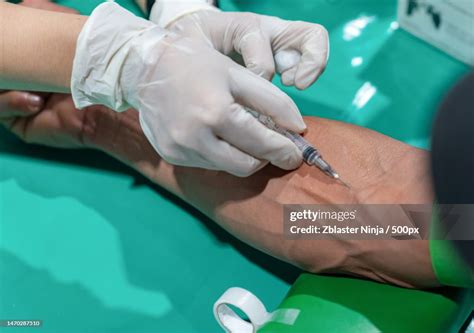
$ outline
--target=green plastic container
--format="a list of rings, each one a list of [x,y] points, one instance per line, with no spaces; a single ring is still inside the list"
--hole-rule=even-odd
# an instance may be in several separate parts
[[[278,309],[299,309],[300,313],[292,325],[287,325],[273,321],[269,321],[257,332],[261,333],[346,332],[357,332],[414,333],[425,332],[438,333],[458,332],[474,307],[472,291],[454,289],[432,292],[401,288],[357,279],[338,277],[330,277],[307,274],[302,274],[290,290]]]
[[[297,280],[284,299],[274,312],[268,313],[261,301],[247,290],[239,288],[229,288],[214,305],[214,313],[223,328],[232,333],[301,333],[316,332],[320,333],[341,332],[351,332],[372,333],[376,332],[395,333],[417,333],[421,332],[438,333],[460,332],[473,308],[473,296],[472,291],[448,288],[430,291],[425,291],[402,288],[354,278],[302,274]]]

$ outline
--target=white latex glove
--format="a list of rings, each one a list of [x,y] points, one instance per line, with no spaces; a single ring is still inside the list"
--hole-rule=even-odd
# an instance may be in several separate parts
[[[242,108],[245,106],[270,116],[282,126],[297,132],[304,131],[305,125],[297,107],[288,96],[264,79],[257,76],[207,45],[166,31],[150,22],[139,18],[114,3],[106,3],[99,6],[88,19],[78,39],[73,68],[71,90],[77,107],[82,108],[92,104],[104,104],[119,112],[131,106],[139,111],[141,126],[147,138],[159,154],[167,161],[173,164],[226,171],[237,176],[247,176],[264,166],[267,161],[284,169],[294,169],[302,163],[301,153],[291,141],[279,134],[268,129]]]
[[[150,19],[159,25],[185,36],[208,43],[225,55],[230,55],[235,51],[241,55],[246,67],[256,74],[268,79],[272,78],[275,72],[275,63],[277,72],[281,74],[282,83],[289,86],[293,85],[300,89],[304,89],[310,86],[322,73],[325,69],[329,54],[329,42],[327,30],[321,25],[298,21],[288,21],[273,17],[250,13],[222,12],[209,4],[207,0],[157,0],[152,9]]]

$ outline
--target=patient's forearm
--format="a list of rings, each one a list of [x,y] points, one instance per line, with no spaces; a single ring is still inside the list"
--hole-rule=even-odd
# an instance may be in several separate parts
[[[86,20],[84,16],[46,11],[5,3],[0,3],[0,89],[11,89],[49,91],[65,92],[69,91],[73,57],[77,38]]]
[[[282,208],[284,204],[349,203],[430,203],[432,199],[428,168],[428,154],[369,130],[333,121],[314,118],[305,118],[309,131],[306,138],[318,146],[325,157],[353,188],[349,189],[332,180],[315,168],[304,165],[294,172],[285,172],[270,165],[251,177],[242,179],[220,172],[171,166],[160,159],[143,135],[137,121],[137,115],[133,110],[123,114],[105,114],[100,117],[94,117],[93,112],[89,112],[86,131],[95,135],[91,140],[96,145],[134,167],[151,179],[198,208],[235,236],[261,250],[313,272],[335,272],[359,275],[382,281],[408,286],[433,286],[437,284],[432,270],[427,241],[401,241],[289,240],[284,237],[282,223]],[[109,142],[111,137],[117,138],[114,142]]]

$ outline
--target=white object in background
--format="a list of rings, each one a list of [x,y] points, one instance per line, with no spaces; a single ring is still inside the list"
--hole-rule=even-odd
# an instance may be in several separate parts
[[[469,325],[466,330],[466,333],[474,333],[474,319],[472,319],[470,324]]]
[[[236,287],[231,287],[215,302],[213,309],[215,318],[223,329],[228,333],[254,333],[269,321],[291,326],[295,323],[300,313],[300,309],[278,309],[271,313],[268,312],[262,302],[253,294],[247,290]],[[247,316],[248,321],[241,318],[230,306],[240,310]]]
[[[213,310],[215,318],[226,332],[231,333],[254,333],[267,322],[270,316],[262,302],[254,295],[245,289],[234,287],[229,289],[215,302]],[[247,316],[250,322],[248,322],[241,318],[229,305],[239,309]]]
[[[398,20],[401,27],[416,36],[441,49],[452,56],[474,67],[474,0],[398,0]]]

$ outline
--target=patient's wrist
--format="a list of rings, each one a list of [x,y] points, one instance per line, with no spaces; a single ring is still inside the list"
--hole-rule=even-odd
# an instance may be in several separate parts
[[[132,144],[133,133],[140,129],[136,129],[134,123],[127,122],[125,118],[131,118],[124,113],[117,113],[104,106],[95,105],[85,108],[85,113],[83,121],[82,135],[85,145],[91,148],[102,150],[110,154],[118,155],[122,158],[126,158],[127,151],[124,146],[127,142]]]
[[[164,186],[167,185],[166,177],[161,176],[159,168],[166,165],[150,144],[144,135],[139,124],[138,116],[138,112],[132,109],[119,113],[115,112],[108,108],[103,106],[92,106],[86,108],[82,132],[83,142],[87,147],[100,150],[120,160],[136,169],[154,182]]]

